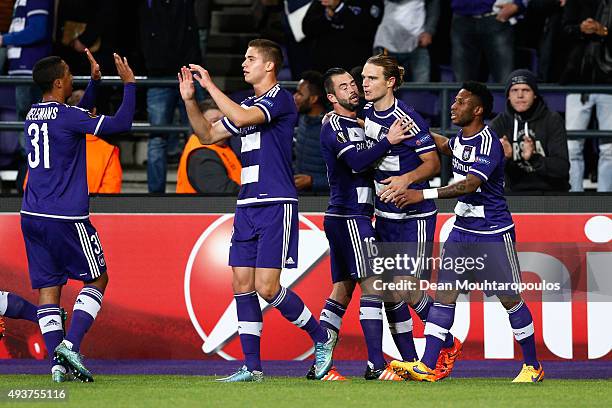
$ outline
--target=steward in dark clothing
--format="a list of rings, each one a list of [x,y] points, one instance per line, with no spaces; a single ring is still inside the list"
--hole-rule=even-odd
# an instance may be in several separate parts
[[[506,106],[506,111],[497,115],[491,122],[490,126],[498,136],[507,138],[512,148],[512,155],[509,159],[506,155],[506,189],[510,191],[569,191],[569,164],[566,132],[564,122],[559,113],[550,111],[539,93],[535,76],[527,70],[517,70],[511,74],[506,89],[507,98],[511,88],[518,84],[527,84],[536,95],[533,104],[525,111],[519,114],[508,99]],[[524,143],[528,137],[533,141],[534,151],[528,161],[523,158]]]
[[[311,52],[312,68],[320,72],[325,72],[332,67],[342,67],[348,71],[355,66],[363,64],[372,54],[374,36],[383,14],[383,0],[366,0],[360,1],[354,0],[338,1],[334,8],[322,6],[320,1],[314,0],[311,4],[302,22],[302,29],[307,39],[311,41]]]

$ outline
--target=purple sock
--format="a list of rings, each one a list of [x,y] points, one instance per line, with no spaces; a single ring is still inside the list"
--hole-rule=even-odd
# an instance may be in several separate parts
[[[299,297],[299,296],[289,289],[282,287],[279,291],[269,303],[280,311],[285,318],[308,333],[314,342],[321,343],[326,342],[329,337],[326,330],[317,322],[310,311]]]
[[[437,361],[445,340],[453,323],[455,314],[455,304],[445,304],[434,302],[430,309],[424,332],[426,339],[426,346],[425,351],[421,360],[429,369],[435,369]]]
[[[54,350],[62,341],[64,337],[63,334],[63,328],[59,305],[57,304],[46,304],[38,307],[37,312],[38,322],[52,366],[57,365],[57,362],[54,362]]]
[[[411,306],[415,312],[419,317],[424,324],[426,323],[428,314],[430,309],[433,304],[433,300],[427,293],[423,292],[423,296],[419,302],[415,305]],[[449,348],[453,346],[454,342],[454,336],[449,332],[446,337],[442,348]]]
[[[263,324],[263,318],[256,291],[238,294],[234,295],[237,307],[238,323],[238,330],[243,353],[245,357],[245,364],[250,371],[262,371],[260,352],[260,340]]]
[[[510,322],[515,338],[520,345],[522,350],[523,357],[525,364],[530,365],[537,369],[539,368],[539,363],[537,359],[535,341],[533,319],[528,307],[521,299],[521,302],[507,311],[509,315]]]
[[[382,300],[376,297],[362,296],[360,300],[360,322],[366,343],[368,356],[368,361],[373,365],[373,369],[377,370],[385,367],[385,361],[382,349],[383,326],[382,309]]]
[[[340,329],[343,317],[347,309],[337,302],[333,300],[328,298],[325,303],[324,307],[321,311],[320,316],[320,325],[325,328],[328,328],[338,333]]]
[[[409,309],[403,301],[399,303],[385,303],[385,310],[390,330],[394,341],[404,361],[413,361],[418,359],[412,334],[413,324]]]
[[[97,288],[93,286],[85,286],[80,292],[75,302],[74,308],[69,330],[66,336],[66,340],[72,344],[71,350],[78,352],[80,349],[81,343],[86,333],[92,325],[101,307],[103,293]]]
[[[38,323],[37,311],[37,307],[23,298],[15,294],[7,292],[0,291],[0,316],[3,316],[14,319],[19,319],[28,320],[35,323]]]

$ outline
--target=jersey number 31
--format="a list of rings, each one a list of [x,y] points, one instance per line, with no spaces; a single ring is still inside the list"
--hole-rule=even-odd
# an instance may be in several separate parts
[[[37,123],[32,123],[28,128],[28,134],[31,138],[30,143],[32,144],[34,151],[28,154],[28,161],[30,168],[36,168],[40,163],[41,150],[40,141],[40,135],[42,132],[42,144],[43,166],[46,169],[50,168],[49,146],[48,127],[46,122],[39,126]]]

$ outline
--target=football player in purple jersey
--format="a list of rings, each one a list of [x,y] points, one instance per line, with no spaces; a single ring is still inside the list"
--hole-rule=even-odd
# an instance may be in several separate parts
[[[381,190],[380,199],[388,203],[394,203],[400,208],[416,204],[424,200],[438,198],[442,199],[457,198],[455,225],[445,243],[438,283],[454,285],[454,289],[437,290],[436,301],[430,309],[425,327],[426,347],[423,357],[417,362],[392,362],[391,366],[401,375],[419,381],[434,381],[438,379],[434,369],[444,341],[454,321],[456,301],[459,293],[459,283],[474,279],[483,282],[495,283],[490,290],[484,289],[486,296],[496,296],[507,311],[510,324],[515,338],[521,347],[524,363],[521,370],[512,382],[541,382],[544,377],[544,371],[536,355],[534,324],[529,308],[520,295],[521,272],[515,246],[515,234],[513,221],[504,196],[504,151],[498,136],[483,121],[490,115],[494,97],[483,83],[465,82],[457,95],[451,109],[451,121],[461,128],[455,136],[449,139],[440,135],[434,135],[436,145],[441,153],[452,157],[455,183],[445,187],[421,190],[409,189],[401,191]],[[458,258],[484,259],[467,272],[452,267]]]
[[[233,288],[237,311],[239,335],[246,363],[233,374],[218,381],[241,382],[261,381],[263,377],[260,355],[260,341],[263,319],[258,295],[266,302],[279,310],[285,318],[308,333],[315,345],[315,378],[322,379],[332,369],[332,355],[337,339],[336,332],[322,327],[296,293],[279,284],[282,268],[296,268],[298,260],[298,222],[297,193],[294,182],[292,166],[292,151],[294,128],[297,122],[297,110],[292,94],[278,84],[276,76],[283,64],[281,46],[269,40],[257,39],[249,43],[242,66],[245,80],[252,86],[255,95],[244,100],[239,104],[234,102],[214,84],[207,70],[197,65],[182,68],[178,75],[181,93],[192,126],[201,143],[211,144],[233,136],[241,136],[241,185],[234,220],[229,259],[233,272]],[[215,123],[210,123],[202,115],[195,99],[194,77],[213,99],[226,117]]]
[[[25,122],[26,148],[29,171],[21,212],[21,224],[28,261],[28,268],[32,287],[40,292],[37,318],[51,361],[52,379],[57,382],[65,381],[69,372],[82,381],[94,381],[91,372],[84,366],[79,352],[82,340],[92,325],[99,311],[108,281],[107,266],[99,236],[89,219],[89,201],[86,168],[86,133],[102,137],[131,130],[135,106],[135,77],[126,59],[114,54],[115,65],[124,85],[123,102],[114,116],[94,115],[88,110],[94,106],[96,89],[101,78],[100,69],[90,52],[85,50],[91,66],[91,80],[78,107],[66,105],[66,100],[72,93],[72,75],[69,67],[61,58],[54,56],[43,58],[35,64],[32,75],[34,82],[43,92],[42,102],[32,105]],[[76,299],[69,330],[64,337],[61,311],[59,306],[61,291],[68,279],[82,281],[84,285]]]

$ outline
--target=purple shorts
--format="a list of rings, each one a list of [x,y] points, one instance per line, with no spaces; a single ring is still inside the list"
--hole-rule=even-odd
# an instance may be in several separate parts
[[[519,285],[521,281],[521,275],[519,262],[515,247],[515,233],[514,228],[500,235],[481,235],[464,232],[454,228],[449,235],[442,252],[442,262],[438,279],[439,283],[479,282],[500,283],[508,286],[497,289],[493,287],[482,291],[488,296],[497,295],[517,295],[519,291],[512,288],[512,284]],[[468,259],[472,260],[468,265]]]
[[[425,260],[431,258],[433,253],[433,243],[436,225],[436,214],[427,217],[419,218],[413,218],[401,220],[393,220],[377,216],[375,226],[376,232],[381,243],[410,243],[410,245],[406,245],[402,252],[406,252],[408,256],[418,259],[423,259],[421,266],[414,271],[414,276],[419,279],[424,280],[429,280],[431,276],[431,262],[425,262]]]
[[[88,219],[80,221],[62,221],[51,219],[21,215],[21,225],[25,244],[31,283],[33,289],[65,285],[69,278],[85,282],[93,281],[106,272],[107,268],[102,247],[96,230]]]
[[[324,219],[324,230],[329,243],[330,249],[331,275],[333,283],[348,280],[357,280],[369,276],[368,271],[368,255],[367,257],[368,246],[375,245],[376,239],[376,234],[372,224],[371,220],[366,217],[338,217],[326,215]]]
[[[284,269],[297,268],[298,258],[298,239],[299,229],[298,208],[296,203],[278,203],[258,206],[237,207],[235,213],[229,258],[229,265],[235,267],[248,267]]]

